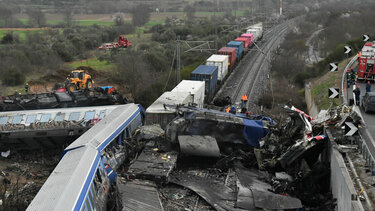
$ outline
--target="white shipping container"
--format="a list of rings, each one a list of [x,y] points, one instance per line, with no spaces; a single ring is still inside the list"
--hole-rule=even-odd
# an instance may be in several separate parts
[[[192,101],[193,99],[190,93],[191,92],[164,92],[155,102],[146,109],[146,119],[145,124],[147,125],[156,124],[160,124],[160,126],[164,129],[170,121],[172,121],[176,116],[176,111],[177,110],[165,107],[164,108],[164,104],[171,105],[177,105],[181,104],[188,105],[189,103],[193,103]]]
[[[202,108],[203,108],[204,103],[205,89],[205,82],[203,81],[196,81],[188,80],[184,80],[180,82],[171,92],[188,92],[191,94],[193,103],[197,104],[197,107]]]
[[[263,25],[262,23],[258,23],[258,24],[253,25],[247,28],[247,29],[246,33],[250,33],[254,34],[254,40],[257,41],[262,37],[263,31]]]
[[[228,55],[213,55],[207,59],[206,64],[206,65],[217,66],[218,68],[218,80],[221,81],[224,79],[228,72],[228,59],[229,61]]]

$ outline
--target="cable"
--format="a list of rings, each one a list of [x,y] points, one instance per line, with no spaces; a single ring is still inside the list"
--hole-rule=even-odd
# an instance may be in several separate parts
[[[169,82],[170,77],[172,72],[175,58],[176,54],[176,49],[175,49],[173,58],[170,70],[167,81],[166,82],[165,86],[163,90],[163,94],[164,93]]]

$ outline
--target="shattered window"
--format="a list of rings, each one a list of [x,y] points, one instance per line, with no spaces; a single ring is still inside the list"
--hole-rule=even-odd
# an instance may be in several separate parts
[[[29,115],[28,117],[27,115],[26,124],[29,124],[35,122],[36,118],[36,115]]]
[[[50,120],[51,114],[43,114],[41,117],[40,122],[48,122]]]
[[[99,119],[103,119],[105,115],[106,111],[104,110],[105,111],[101,111],[99,117]]]
[[[13,117],[12,124],[20,124],[22,120],[23,115],[22,117],[22,115],[18,116]]]
[[[93,119],[95,115],[95,111],[88,111],[90,112],[86,112],[85,115],[84,120],[92,120]]]
[[[7,116],[3,117],[0,117],[0,125],[5,125],[8,121],[9,117],[5,117]]]
[[[77,121],[78,120],[80,116],[80,112],[74,112],[70,114],[69,121]]]
[[[54,121],[59,122],[63,121],[65,117],[65,114],[59,114],[61,115],[56,115],[55,119],[54,120]]]

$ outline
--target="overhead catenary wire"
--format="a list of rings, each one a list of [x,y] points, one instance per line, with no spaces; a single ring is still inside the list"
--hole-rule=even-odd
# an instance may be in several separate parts
[[[172,61],[172,62],[168,76],[167,80],[164,87],[163,92],[165,92],[170,79],[171,74],[173,70],[173,67],[176,55],[177,51],[176,53],[176,49],[175,48],[174,55]]]

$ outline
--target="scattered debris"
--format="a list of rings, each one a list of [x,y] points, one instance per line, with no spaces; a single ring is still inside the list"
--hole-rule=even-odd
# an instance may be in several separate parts
[[[198,136],[194,135],[196,136],[178,136],[179,143],[181,152],[183,154],[194,156],[213,157],[220,157],[220,152],[216,139],[210,136]]]

